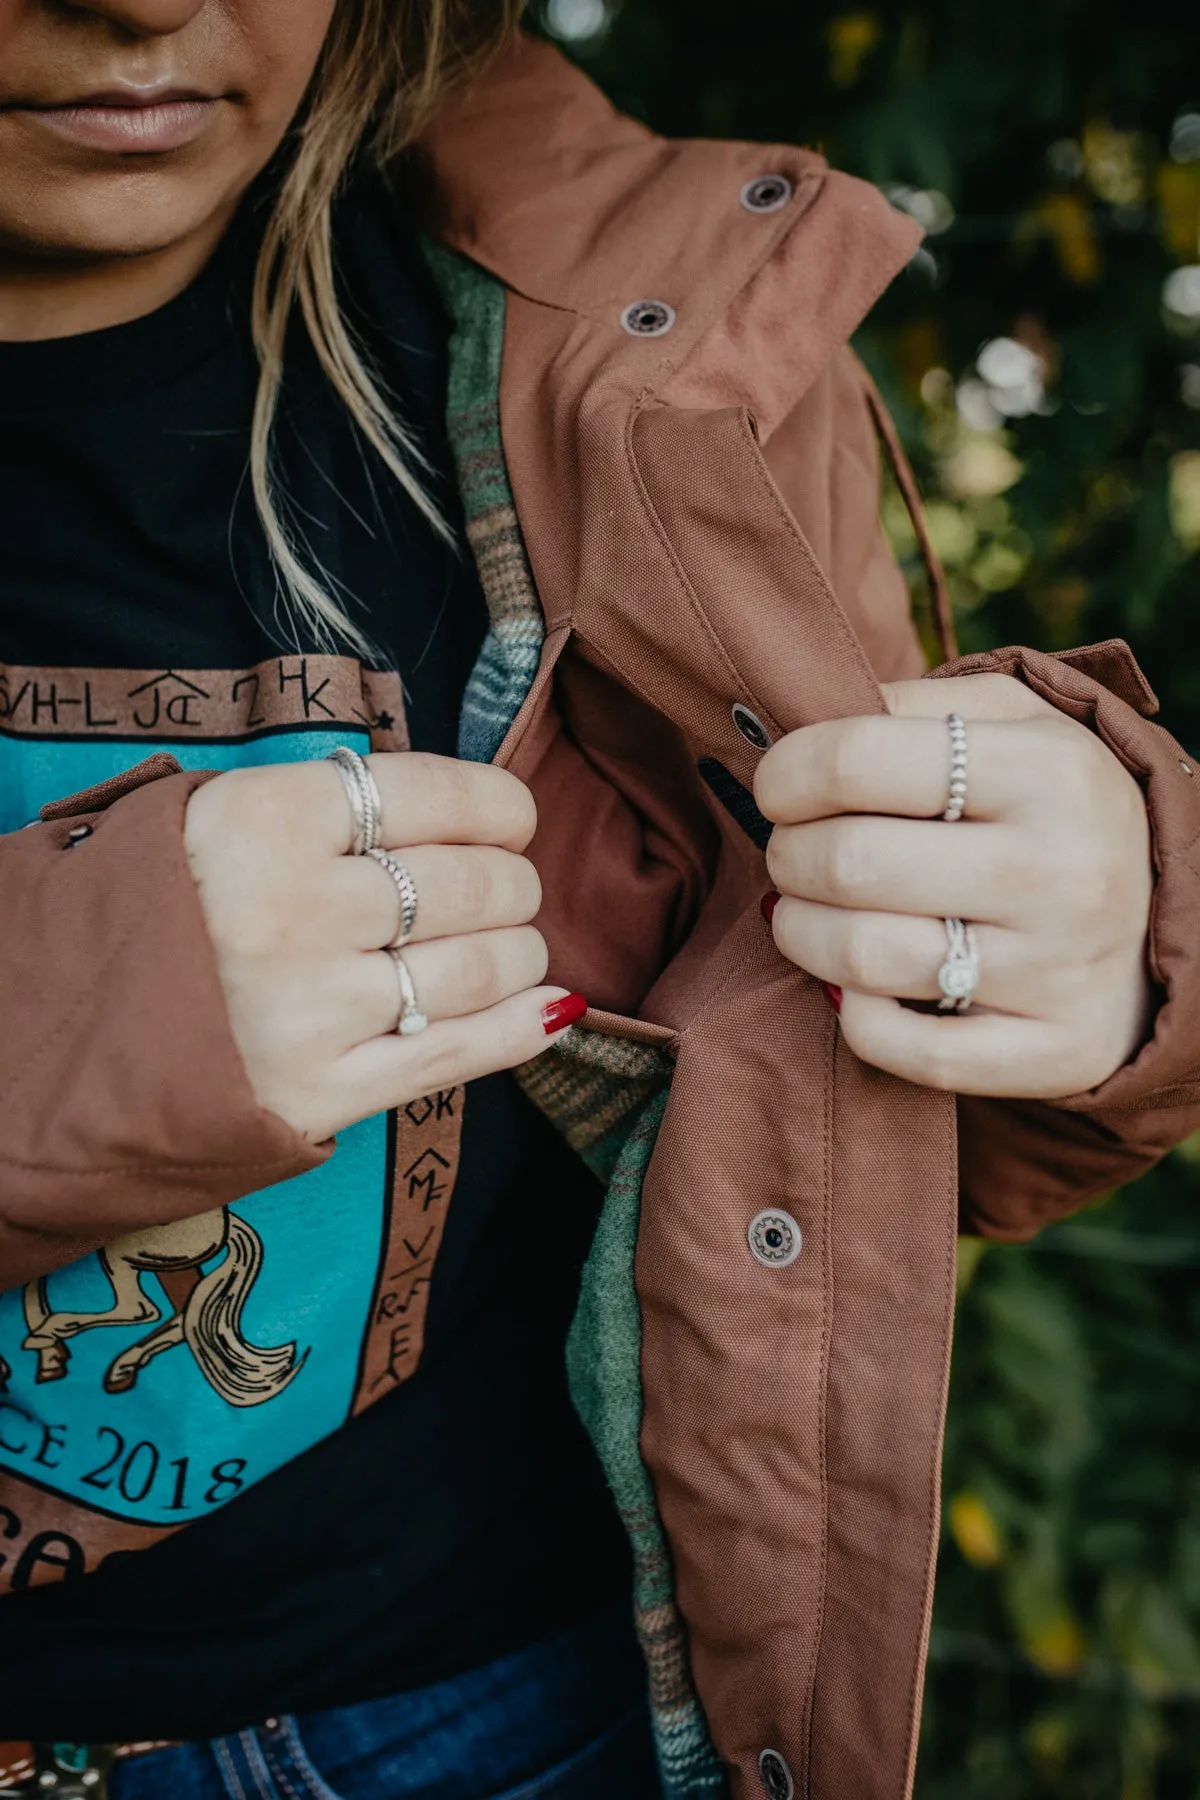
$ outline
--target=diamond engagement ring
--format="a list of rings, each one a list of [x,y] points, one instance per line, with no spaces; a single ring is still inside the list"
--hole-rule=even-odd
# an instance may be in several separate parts
[[[969,1010],[980,983],[980,963],[976,934],[973,927],[956,918],[948,918],[944,920],[948,941],[948,954],[937,974],[942,997],[938,1004],[940,1012],[963,1014]]]
[[[368,765],[358,752],[346,746],[339,746],[326,758],[333,764],[342,780],[350,804],[353,821],[352,854],[362,856],[379,847],[382,836],[382,804],[377,785]]]
[[[945,822],[956,822],[962,818],[966,807],[968,756],[966,725],[960,715],[952,713],[946,717],[950,740],[950,773],[948,793],[946,806],[941,816]]]

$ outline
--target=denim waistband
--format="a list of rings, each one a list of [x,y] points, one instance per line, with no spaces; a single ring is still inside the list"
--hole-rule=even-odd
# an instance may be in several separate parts
[[[534,1643],[485,1666],[419,1689],[323,1712],[276,1719],[220,1739],[163,1750],[117,1766],[109,1783],[116,1800],[253,1800],[463,1800],[505,1793],[566,1760],[645,1708],[645,1671],[625,1605]]]

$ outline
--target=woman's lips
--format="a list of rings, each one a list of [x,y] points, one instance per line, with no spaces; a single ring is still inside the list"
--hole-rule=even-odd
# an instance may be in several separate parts
[[[179,98],[148,104],[122,104],[110,101],[54,107],[29,109],[29,115],[50,130],[82,147],[122,154],[147,154],[181,149],[196,140],[209,125],[220,102],[214,99]]]

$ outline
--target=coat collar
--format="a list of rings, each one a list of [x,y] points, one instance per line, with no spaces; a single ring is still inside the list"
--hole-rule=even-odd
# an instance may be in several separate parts
[[[418,150],[429,177],[430,225],[438,237],[531,300],[616,324],[625,305],[646,297],[666,301],[699,329],[717,322],[752,271],[765,263],[803,214],[818,208],[832,222],[837,267],[818,270],[825,337],[842,342],[920,239],[915,227],[867,184],[830,172],[821,156],[794,147],[707,140],[666,141],[617,111],[582,73],[546,43],[521,36],[492,66],[485,77],[438,115]],[[786,174],[795,189],[793,201],[775,214],[755,214],[741,204],[742,189],[756,176]],[[796,294],[798,312],[812,318],[813,306],[801,287]]]

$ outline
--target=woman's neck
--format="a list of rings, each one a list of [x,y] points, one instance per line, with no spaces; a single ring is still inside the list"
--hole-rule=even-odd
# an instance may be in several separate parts
[[[33,341],[74,336],[122,324],[156,311],[185,289],[201,271],[218,244],[234,211],[233,205],[205,223],[201,231],[163,249],[128,257],[97,260],[43,259],[11,254],[0,245],[0,341]]]

